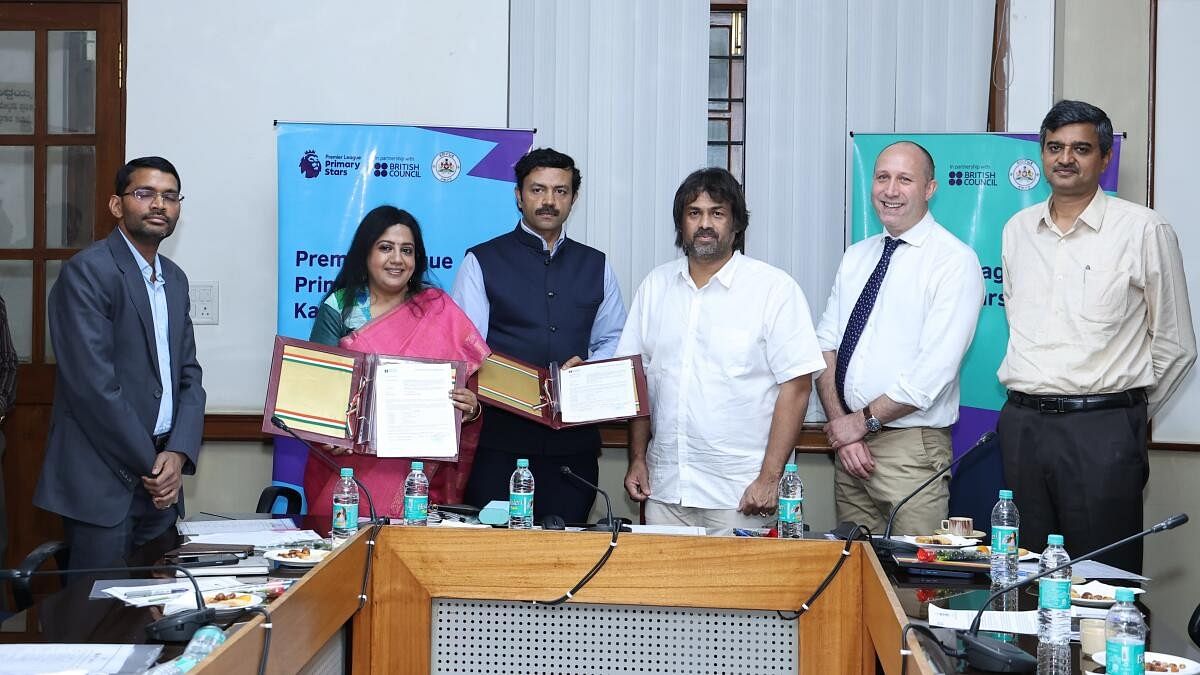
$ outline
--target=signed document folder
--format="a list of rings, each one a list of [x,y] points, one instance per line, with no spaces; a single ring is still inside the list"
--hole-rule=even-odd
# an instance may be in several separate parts
[[[493,353],[484,363],[479,372],[478,399],[486,404],[509,411],[555,429],[588,424],[624,420],[650,415],[646,380],[640,355],[588,362],[563,371],[554,362],[547,368],[537,367],[506,355]]]
[[[356,352],[336,347],[276,336],[262,426],[264,433],[287,435],[271,423],[271,416],[278,416],[302,439],[380,456],[456,460],[462,416],[450,401],[449,390],[467,385],[466,363]]]

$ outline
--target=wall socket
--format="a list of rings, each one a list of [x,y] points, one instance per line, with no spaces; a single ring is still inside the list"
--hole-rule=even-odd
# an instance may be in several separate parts
[[[194,325],[215,325],[219,323],[219,313],[218,309],[219,289],[218,282],[213,281],[209,282],[192,282],[189,287],[190,307],[190,317]]]

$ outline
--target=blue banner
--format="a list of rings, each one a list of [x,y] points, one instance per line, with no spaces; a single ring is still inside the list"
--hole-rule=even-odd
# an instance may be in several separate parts
[[[512,229],[520,216],[515,206],[513,164],[530,149],[534,137],[531,130],[278,122],[276,126],[278,174],[278,334],[307,340],[319,306],[339,270],[361,217],[377,206],[389,204],[410,212],[421,225],[428,255],[431,281],[448,291],[466,248]],[[298,444],[278,442],[275,450],[274,483],[301,487],[306,456]]]

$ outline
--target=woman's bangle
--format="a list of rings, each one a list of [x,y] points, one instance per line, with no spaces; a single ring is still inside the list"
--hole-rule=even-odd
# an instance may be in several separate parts
[[[473,422],[478,419],[481,415],[482,411],[482,404],[477,401],[476,406],[474,410],[469,418],[463,420],[463,423],[469,423]]]

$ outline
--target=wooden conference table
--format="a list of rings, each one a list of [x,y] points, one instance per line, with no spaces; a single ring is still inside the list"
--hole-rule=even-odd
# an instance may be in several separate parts
[[[575,584],[607,547],[609,536],[603,533],[388,527],[382,528],[376,541],[366,599],[360,611],[359,593],[371,533],[365,529],[306,574],[270,606],[272,626],[268,673],[296,673],[342,628],[349,628],[349,662],[354,673],[431,673],[432,606],[436,598],[507,601],[555,598]],[[802,605],[843,555],[841,541],[623,534],[607,565],[571,601],[582,604],[791,612]],[[910,617],[925,618],[930,600],[960,609],[973,588],[959,580],[913,579],[891,565],[883,566],[868,546],[855,542],[839,573],[805,615],[793,622],[799,673],[874,673],[877,665],[888,675],[901,674],[900,635]],[[150,610],[127,607],[114,600],[87,600],[88,588],[72,584],[26,611],[24,632],[0,634],[2,642],[145,642],[142,626],[154,617]],[[256,673],[264,642],[263,617],[254,615],[194,672]],[[909,635],[907,673],[933,673],[937,671],[914,634]],[[177,540],[146,547],[131,564],[153,559],[177,544]],[[163,659],[176,655],[180,647],[168,647]],[[976,606],[987,593],[975,591]]]

